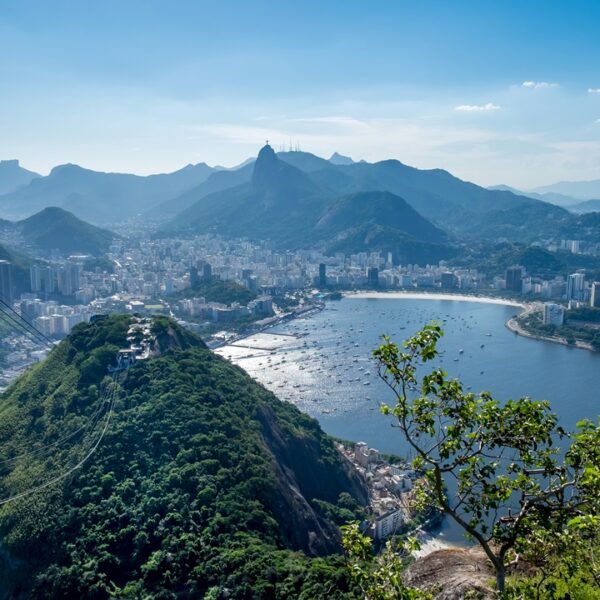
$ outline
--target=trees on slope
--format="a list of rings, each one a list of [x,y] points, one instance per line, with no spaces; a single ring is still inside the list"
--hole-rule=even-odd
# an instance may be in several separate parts
[[[462,384],[439,368],[423,373],[438,354],[437,343],[443,333],[438,325],[432,324],[425,327],[400,347],[387,337],[374,353],[381,377],[393,391],[396,402],[394,406],[383,405],[382,412],[396,416],[399,428],[416,455],[414,466],[424,472],[426,484],[422,489],[422,503],[431,503],[461,526],[481,547],[494,567],[498,592],[505,593],[507,565],[523,551],[531,558],[535,553],[535,539],[542,538],[557,545],[568,530],[571,535],[598,528],[600,487],[600,429],[589,422],[581,422],[580,430],[569,450],[562,457],[556,443],[567,435],[557,423],[557,417],[550,411],[548,402],[536,401],[526,397],[501,403],[486,392],[476,394],[464,391]],[[543,552],[543,543],[537,549]]]

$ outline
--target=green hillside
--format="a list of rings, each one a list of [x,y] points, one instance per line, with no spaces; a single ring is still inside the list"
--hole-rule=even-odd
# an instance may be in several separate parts
[[[13,265],[12,270],[12,274],[13,292],[17,298],[21,293],[30,291],[30,279],[29,268],[34,261],[29,257],[21,253],[15,251],[4,246],[0,245],[0,260],[4,260],[8,261]]]
[[[79,219],[71,213],[57,207],[48,207],[28,218],[16,223],[17,227],[27,243],[39,249],[48,251],[56,249],[65,254],[80,253],[86,253],[98,255],[107,251],[110,244],[116,235],[110,231],[97,227]]]
[[[392,253],[393,261],[398,264],[416,263],[421,264],[435,264],[441,260],[452,258],[458,250],[449,244],[421,241],[397,229],[380,225],[367,224],[356,228],[326,246],[326,252],[331,255],[340,252],[346,253],[380,251],[384,253]]]
[[[318,231],[331,235],[354,228],[358,225],[376,225],[392,229],[424,242],[441,242],[446,240],[446,234],[422,216],[413,208],[401,198],[389,192],[362,192],[343,197],[331,204],[315,226]]]
[[[318,245],[325,247],[341,245],[350,253],[366,249],[392,251],[398,256],[410,255],[413,262],[428,262],[432,256],[437,260],[451,257],[454,251],[446,244],[447,234],[422,216],[402,198],[389,192],[361,191],[340,197],[335,190],[337,173],[335,165],[307,153],[293,152],[276,155],[270,146],[264,146],[254,164],[251,181],[201,197],[177,216],[163,233],[216,233],[227,236],[272,240],[278,248],[300,248]],[[324,183],[312,176],[326,171],[333,179]],[[365,234],[365,229],[376,230],[376,234]],[[382,235],[381,228],[385,228],[386,233]],[[437,245],[432,251],[430,244]]]
[[[201,340],[163,317],[153,320],[154,356],[131,367],[117,382],[113,416],[97,450],[83,467],[53,486],[0,507],[0,581],[4,598],[203,598],[281,598],[351,598],[341,558],[308,558],[339,552],[339,532],[330,515],[341,523],[352,518],[366,499],[364,488],[315,421],[279,400],[236,367],[207,350]],[[115,351],[125,343],[132,317],[115,316],[87,325],[80,325],[45,360],[15,382],[0,398],[0,496],[4,499],[60,474],[77,461],[96,438],[103,420],[64,443],[59,442],[88,423],[107,384],[106,367],[114,361]],[[11,462],[6,459],[38,450]]]
[[[235,302],[245,305],[256,298],[256,294],[247,288],[232,281],[228,281],[217,279],[213,279],[209,282],[203,281],[198,282],[194,287],[185,288],[176,294],[175,297],[180,298],[204,297],[207,302],[216,302],[229,305]]]

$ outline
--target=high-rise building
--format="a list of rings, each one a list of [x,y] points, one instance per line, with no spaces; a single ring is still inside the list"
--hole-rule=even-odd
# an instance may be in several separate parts
[[[591,287],[590,304],[591,307],[600,308],[600,282],[594,282]]]
[[[567,285],[566,300],[572,300],[579,301],[583,300],[585,285],[585,274],[577,272],[569,275],[567,279]]]
[[[212,281],[212,266],[208,263],[204,262],[202,270],[203,270],[203,281],[208,282]]]
[[[77,264],[68,264],[57,269],[57,288],[59,293],[63,295],[70,296],[74,294],[80,287],[80,281],[81,267]]]
[[[522,267],[518,266],[511,266],[506,271],[506,290],[511,291],[518,292],[522,292],[523,284],[523,271]]]
[[[30,267],[30,286],[32,292],[36,292],[41,291],[42,269],[37,265],[35,264]]]
[[[48,265],[44,267],[35,267],[38,269],[36,277],[39,277],[39,284],[39,288],[31,291],[37,291],[44,292],[46,295],[54,293],[56,289],[56,272],[54,268]],[[33,274],[32,276],[32,282],[33,280]]]
[[[379,287],[379,271],[377,267],[369,267],[367,271],[367,279],[369,287]]]
[[[543,320],[543,325],[549,325],[562,326],[564,322],[564,308],[562,305],[554,303],[544,303]]]
[[[445,272],[441,274],[441,287],[447,289],[452,289],[456,287],[456,278],[453,272]]]
[[[0,260],[0,298],[6,302],[12,303],[13,299],[13,283],[12,264],[8,261],[4,260]]]
[[[195,266],[191,266],[189,272],[189,279],[190,287],[194,288],[198,286],[200,281],[198,270]]]
[[[326,264],[324,263],[320,263],[319,266],[319,287],[326,287],[327,285]]]

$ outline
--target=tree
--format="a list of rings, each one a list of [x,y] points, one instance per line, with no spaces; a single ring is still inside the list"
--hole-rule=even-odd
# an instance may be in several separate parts
[[[414,466],[424,472],[428,501],[455,521],[481,546],[495,569],[497,590],[504,593],[507,564],[516,556],[515,548],[524,544],[530,531],[560,526],[579,512],[589,497],[583,484],[590,476],[590,465],[598,459],[597,453],[586,453],[577,441],[562,462],[556,443],[566,435],[546,403],[525,397],[502,404],[486,392],[476,394],[464,391],[461,383],[438,368],[421,375],[427,364],[438,356],[437,343],[443,333],[438,325],[432,324],[425,327],[400,347],[387,337],[374,353],[379,366],[379,375],[393,391],[396,399],[395,406],[382,405],[382,412],[396,416],[399,427],[415,454]],[[451,495],[447,493],[449,482],[456,491]],[[588,437],[597,429],[589,424]]]
[[[365,600],[431,600],[431,594],[405,585],[402,576],[405,566],[400,556],[402,550],[405,554],[410,550],[416,549],[416,541],[410,539],[405,548],[398,549],[394,547],[391,541],[387,542],[383,552],[375,556],[373,551],[371,538],[361,534],[358,521],[341,527],[343,535],[343,544],[347,567],[351,578],[361,591]]]

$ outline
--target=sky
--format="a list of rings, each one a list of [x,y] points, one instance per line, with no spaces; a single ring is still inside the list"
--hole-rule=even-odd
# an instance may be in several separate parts
[[[267,139],[277,149],[291,145],[327,158],[335,151],[368,162],[392,158],[420,168],[443,168],[460,177],[483,185],[506,184],[525,189],[558,181],[600,179],[600,1],[471,0],[267,1],[102,0],[50,1],[1,0],[0,17],[0,159],[18,158],[24,167],[46,174],[55,165],[71,162],[93,169],[144,174],[173,171],[189,163],[232,166],[254,155]]]

